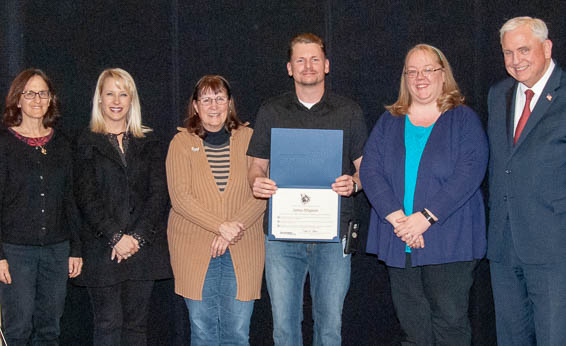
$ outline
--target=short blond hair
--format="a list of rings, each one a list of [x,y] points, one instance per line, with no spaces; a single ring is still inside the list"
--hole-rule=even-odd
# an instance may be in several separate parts
[[[504,23],[500,30],[500,42],[502,42],[504,34],[507,32],[512,31],[524,25],[528,26],[535,37],[536,36],[542,42],[548,39],[548,29],[544,21],[540,19],[527,16],[513,18]]]
[[[102,112],[101,105],[101,94],[104,83],[107,78],[113,78],[119,88],[123,89],[131,95],[131,103],[126,122],[126,131],[135,137],[145,137],[145,133],[153,131],[152,129],[142,125],[141,110],[137,89],[134,81],[131,75],[125,70],[118,68],[111,68],[103,71],[99,76],[95,90],[93,101],[90,124],[91,131],[97,133],[107,133],[106,126]]]
[[[317,44],[321,49],[326,58],[326,48],[323,39],[316,35],[312,33],[301,33],[292,38],[289,42],[288,49],[288,60],[291,61],[294,46],[299,43],[306,44]]]
[[[412,102],[410,93],[407,86],[406,67],[407,62],[410,55],[417,51],[422,51],[432,56],[443,69],[445,74],[445,81],[443,85],[442,93],[437,100],[437,105],[440,111],[444,112],[464,103],[464,97],[461,93],[456,81],[455,81],[451,67],[445,55],[436,47],[426,44],[418,44],[409,50],[405,58],[405,65],[401,77],[399,95],[397,101],[393,104],[385,107],[393,116],[398,116],[407,114],[409,108]]]

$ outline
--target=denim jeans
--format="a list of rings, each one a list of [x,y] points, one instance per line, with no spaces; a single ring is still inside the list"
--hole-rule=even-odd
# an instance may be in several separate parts
[[[58,339],[60,332],[60,319],[64,310],[68,274],[69,242],[65,242],[43,246],[32,246],[8,244],[4,243],[3,248],[9,267],[12,280],[12,284],[8,285],[0,283],[0,303],[2,307],[2,324],[8,346],[27,345],[30,340],[32,345],[58,345]]]
[[[276,241],[269,241],[266,236],[265,244],[266,252],[266,282],[271,301],[274,327],[273,336],[276,346],[285,345],[298,346],[303,344],[301,325],[303,318],[303,291],[307,273],[310,275],[310,293],[312,298],[314,326],[313,345],[341,345],[341,322],[343,303],[349,287],[351,255],[344,256],[342,243],[307,243]]]
[[[142,346],[147,344],[147,337],[146,333],[150,299],[153,289],[154,281],[150,280],[128,280],[111,286],[101,287],[87,287],[93,310],[93,323],[94,327],[93,340],[95,345],[100,346],[117,346],[121,345]]]
[[[237,287],[235,274],[229,250],[220,257],[211,258],[205,279],[202,294],[202,301],[185,298],[185,302],[189,311],[189,316],[191,331],[191,346],[208,345],[249,345],[249,337],[250,321],[253,310],[254,301],[240,301],[236,299]]]

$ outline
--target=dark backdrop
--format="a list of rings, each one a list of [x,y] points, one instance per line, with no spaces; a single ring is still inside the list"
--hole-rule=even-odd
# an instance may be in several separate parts
[[[285,69],[287,40],[299,32],[311,31],[325,38],[332,69],[326,81],[330,88],[359,102],[371,128],[385,105],[395,101],[405,53],[413,45],[423,42],[442,48],[469,103],[486,122],[486,97],[490,85],[506,76],[500,51],[498,29],[505,20],[518,15],[529,15],[542,18],[549,26],[555,60],[563,64],[562,52],[566,43],[564,18],[566,3],[558,0],[541,1],[525,0],[507,1],[473,0],[466,1],[422,0],[299,1],[219,0],[214,2],[171,0],[97,0],[87,1],[65,0],[4,0],[0,6],[0,95],[5,95],[11,80],[22,68],[37,67],[45,70],[54,82],[63,106],[63,129],[72,134],[87,125],[96,78],[105,67],[122,67],[134,76],[140,93],[144,122],[151,127],[167,142],[173,135],[182,118],[194,83],[204,74],[220,73],[231,81],[241,118],[252,123],[261,101],[293,87]],[[400,331],[390,300],[387,272],[375,257],[360,254],[353,258],[351,287],[344,310],[343,332],[345,345],[388,345],[397,343]],[[187,314],[181,299],[172,293],[172,280],[156,283],[150,325],[150,344],[188,345]],[[470,300],[475,345],[495,345],[493,311],[488,267],[485,261],[480,264]],[[84,345],[92,342],[90,305],[84,289],[71,286],[62,323],[62,343],[66,345]],[[262,300],[256,301],[251,330],[251,345],[270,345],[272,324],[268,297],[264,289]],[[305,294],[305,343],[310,344],[312,329],[309,297]],[[363,195],[356,200],[363,226],[367,228],[367,203]]]

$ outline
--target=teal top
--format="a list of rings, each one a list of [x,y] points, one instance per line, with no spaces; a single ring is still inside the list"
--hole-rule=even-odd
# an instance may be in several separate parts
[[[416,126],[412,124],[407,113],[405,117],[405,131],[404,135],[405,139],[405,178],[404,209],[405,215],[409,215],[413,214],[413,206],[415,189],[417,180],[418,170],[423,151],[433,128],[434,124],[427,127]],[[411,249],[407,244],[405,247],[405,252],[410,253]]]

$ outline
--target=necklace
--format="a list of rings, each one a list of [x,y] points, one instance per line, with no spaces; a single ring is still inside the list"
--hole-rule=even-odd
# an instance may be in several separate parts
[[[44,147],[43,145],[38,145],[39,149],[40,147],[41,154],[46,155],[47,155],[47,151]]]

